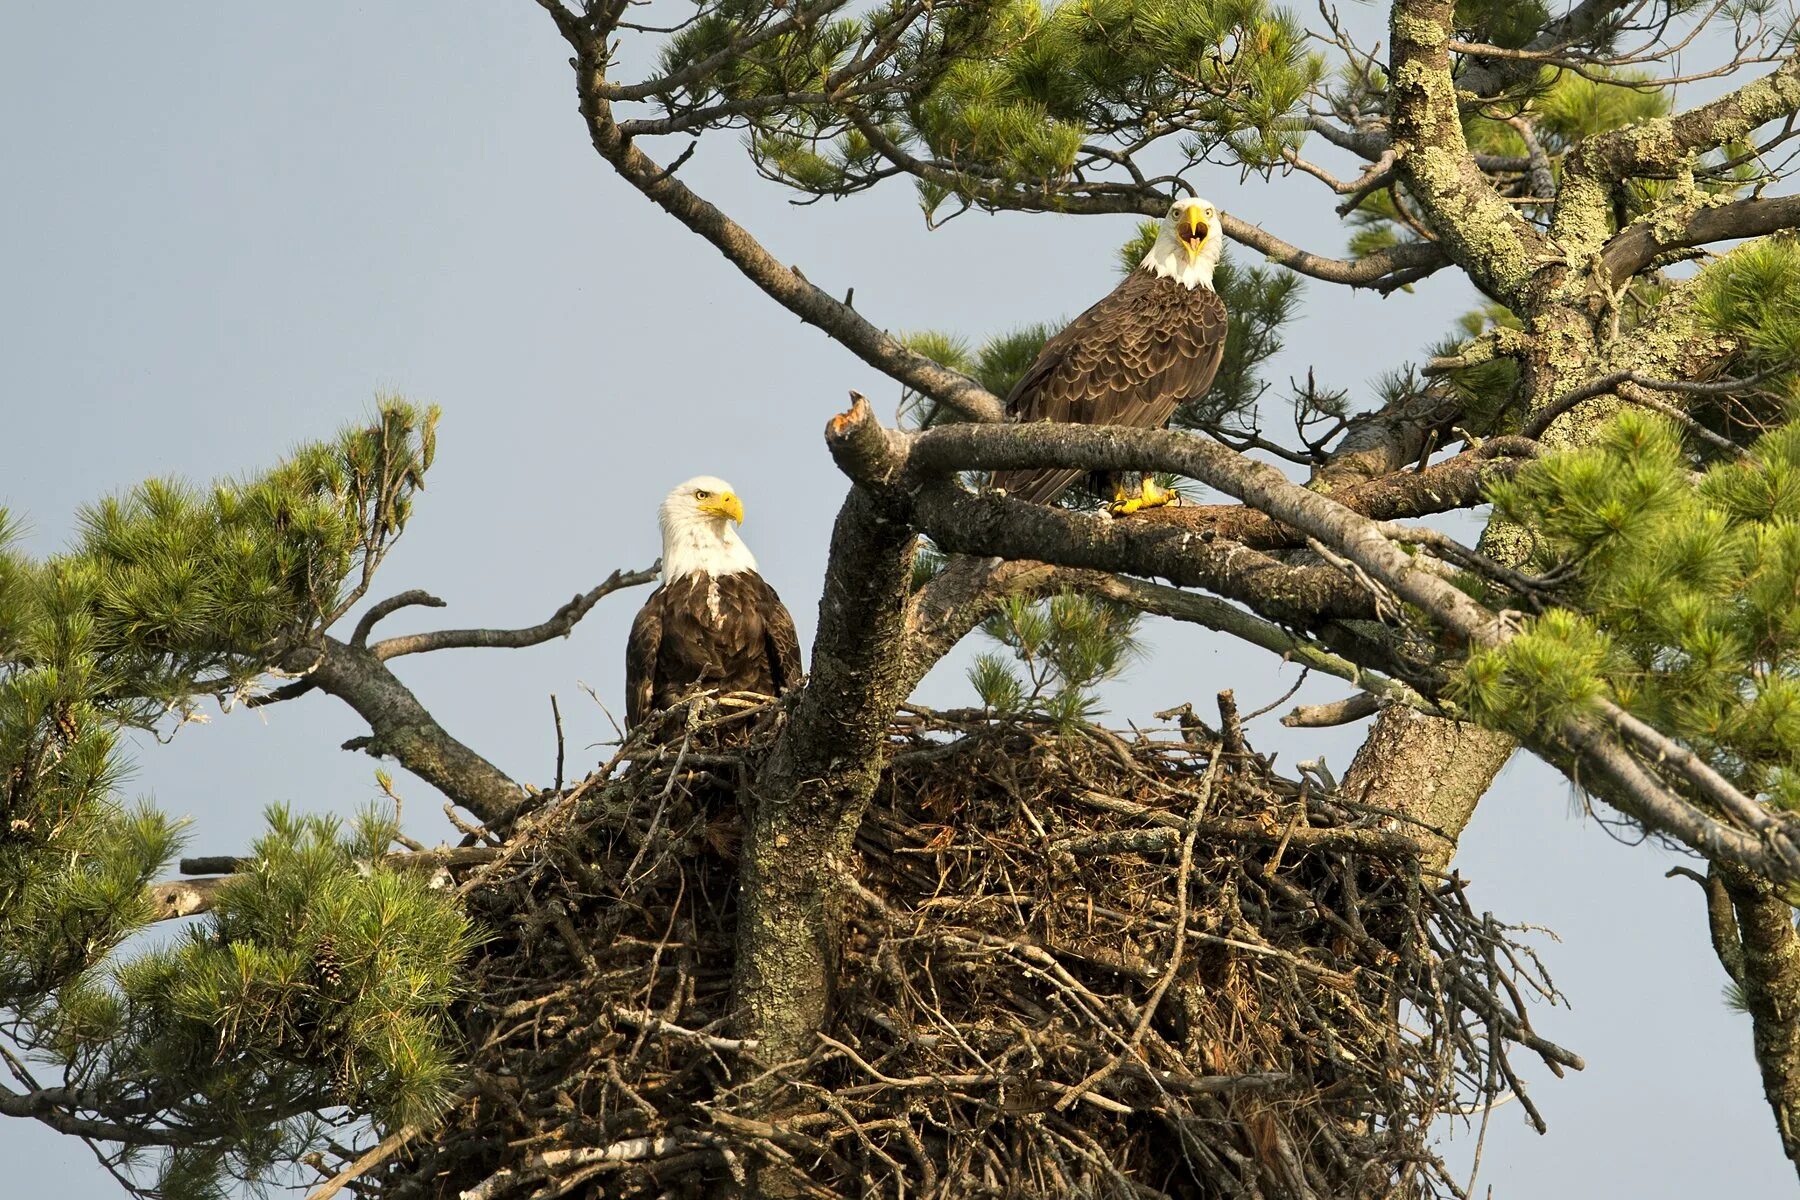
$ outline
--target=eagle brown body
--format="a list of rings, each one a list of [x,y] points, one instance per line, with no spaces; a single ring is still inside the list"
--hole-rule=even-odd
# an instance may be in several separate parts
[[[1149,258],[1113,290],[1049,340],[1005,400],[1008,417],[1021,423],[1038,421],[1162,428],[1184,401],[1204,395],[1216,374],[1226,345],[1229,318],[1224,304],[1208,284],[1188,284],[1150,269]],[[1050,503],[1086,472],[1073,469],[1033,468],[997,471],[991,483],[1011,496],[1036,503]]]
[[[651,712],[668,707],[697,691],[749,692],[776,697],[798,683],[802,675],[801,654],[793,619],[774,590],[754,569],[719,575],[692,573],[662,584],[647,600],[634,621],[627,647],[626,713],[627,729],[637,727]]]

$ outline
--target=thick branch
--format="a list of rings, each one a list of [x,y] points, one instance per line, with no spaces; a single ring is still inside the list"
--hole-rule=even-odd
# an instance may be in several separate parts
[[[940,547],[953,552],[1011,559],[1041,559],[1065,566],[1165,579],[1181,587],[1198,587],[1249,605],[1271,619],[1308,627],[1330,619],[1371,619],[1377,609],[1372,595],[1348,586],[1342,573],[1332,568],[1288,566],[1258,551],[1169,525],[1142,521],[1115,521],[1102,514],[1072,513],[993,495],[974,496],[948,483],[926,485],[916,494],[915,520]]]
[[[1392,10],[1390,113],[1392,145],[1397,155],[1395,171],[1442,247],[1484,292],[1513,308],[1521,307],[1544,239],[1497,191],[1473,158],[1465,138],[1448,45],[1453,27],[1454,0],[1396,0]]]
[[[887,724],[909,685],[905,666],[906,616],[916,539],[891,488],[853,487],[835,523],[812,655],[810,678],[755,782],[740,866],[740,908],[734,996],[740,1033],[758,1041],[769,1063],[805,1056],[826,1019],[841,927],[840,905],[845,881],[853,876],[853,837],[880,775]],[[860,397],[851,413],[833,420],[826,435],[835,456],[879,469],[883,439],[867,436],[874,419]]]
[[[445,601],[421,589],[411,589],[374,604],[359,620],[352,633],[349,644],[360,647],[366,646],[367,640],[375,625],[388,616],[409,606],[446,607]]]
[[[1298,706],[1281,718],[1281,724],[1291,728],[1319,728],[1336,727],[1365,719],[1378,713],[1382,706],[1379,699],[1371,692],[1358,692],[1346,698],[1324,704]]]
[[[559,636],[567,636],[600,600],[613,592],[651,582],[657,577],[658,566],[628,572],[616,569],[595,588],[570,600],[545,621],[535,626],[513,630],[479,629],[445,630],[404,635],[385,639],[367,648],[370,654],[383,661],[404,655],[456,648],[521,648],[536,645]],[[363,620],[370,624],[381,606],[377,606]],[[386,603],[390,604],[416,594],[407,593]],[[367,634],[360,623],[357,632]],[[415,599],[408,603],[426,603]]]
[[[190,1144],[194,1140],[177,1131],[145,1125],[122,1125],[107,1120],[77,1115],[77,1108],[86,1106],[73,1089],[55,1088],[19,1093],[0,1086],[0,1115],[34,1119],[58,1132],[74,1136],[135,1146],[178,1146]]]
[[[1800,936],[1796,933],[1794,908],[1779,889],[1736,870],[1723,873],[1736,913],[1741,939],[1741,991],[1752,1020],[1755,1055],[1785,1153],[1800,1171]]]
[[[1759,236],[1800,226],[1800,195],[1749,199],[1699,207],[1684,219],[1670,220],[1670,214],[1660,211],[1631,222],[1608,242],[1602,254],[1602,267],[1615,283],[1628,279],[1672,251],[1737,239]]]
[[[1384,538],[1371,521],[1327,497],[1287,480],[1279,471],[1205,439],[1170,431],[1050,424],[1004,428],[967,425],[943,426],[918,435],[911,446],[907,472],[916,479],[943,477],[959,470],[1057,466],[1094,470],[1163,470],[1193,478],[1227,493],[1349,557],[1405,599],[1427,609],[1466,637],[1486,642],[1495,618],[1463,593],[1419,566],[1415,559]],[[1115,544],[1153,551],[1170,568],[1113,565],[1113,569],[1195,583],[1193,564],[1218,556],[1201,536],[1166,528],[1141,533],[1131,527],[1147,523],[1092,517],[1063,518],[1064,531],[1077,522],[1086,527],[1067,539],[1069,547],[1091,561],[1071,562],[1056,555],[1017,555],[1108,569],[1094,549]],[[921,526],[938,541],[941,522],[927,515],[931,505],[963,505],[964,516],[988,515],[982,533],[1003,533],[1009,516],[1013,525],[1060,514],[1000,497],[969,498],[957,488],[939,485],[919,491]],[[1341,599],[1326,598],[1323,611],[1340,616]],[[954,539],[963,531],[944,531]]]
[[[1002,498],[973,499],[941,478],[959,470],[1058,467],[1092,470],[1164,470],[1199,479],[1291,525],[1355,565],[1373,586],[1389,588],[1455,637],[1475,647],[1499,647],[1514,635],[1506,623],[1381,535],[1378,524],[1290,481],[1274,470],[1206,440],[1166,431],[1057,425],[1004,428],[948,425],[913,437],[904,472],[909,479],[941,479],[917,486],[914,511],[920,526],[939,543],[969,553],[993,554],[990,537],[1005,527],[993,518],[1011,508],[1031,508]],[[1712,859],[1739,864],[1770,879],[1799,879],[1791,827],[1781,821],[1756,833],[1721,823],[1671,790],[1645,769],[1591,717],[1566,717],[1533,732],[1529,745],[1578,780],[1595,783],[1608,800],[1649,827],[1666,832]],[[1155,575],[1134,563],[1064,560],[1038,546],[1018,556]],[[1707,797],[1736,815],[1755,805],[1737,792],[1724,798],[1708,780]],[[1191,546],[1165,546],[1166,558],[1178,570]],[[1058,517],[1040,509],[1039,522]],[[1103,522],[1108,529],[1133,522]]]
[[[1457,510],[1482,503],[1491,484],[1509,478],[1519,467],[1539,453],[1537,445],[1526,438],[1507,437],[1490,440],[1421,471],[1400,471],[1328,491],[1333,501],[1378,522],[1419,517]],[[1305,542],[1295,531],[1254,508],[1243,505],[1172,506],[1146,511],[1138,519],[1147,523],[1181,526],[1258,549],[1290,548]]]
[[[1634,177],[1670,177],[1695,156],[1747,137],[1760,126],[1800,110],[1800,54],[1790,55],[1772,72],[1704,104],[1671,116],[1640,122],[1583,140],[1570,155],[1569,171],[1614,182]]]
[[[1566,254],[1598,249],[1609,222],[1615,187],[1624,180],[1639,177],[1674,178],[1701,154],[1747,136],[1759,126],[1800,109],[1800,55],[1792,55],[1774,71],[1712,101],[1676,115],[1644,121],[1581,140],[1565,159],[1564,174],[1550,233]],[[1613,239],[1620,248],[1612,262],[1605,263],[1615,280],[1625,278],[1624,269],[1639,259],[1656,240],[1655,228],[1674,217],[1680,225],[1701,215],[1681,216],[1675,205],[1667,203]],[[1780,209],[1747,210],[1737,220],[1752,223],[1771,219]],[[1634,233],[1639,224],[1649,228]]]
[[[309,676],[318,688],[344,701],[368,722],[373,736],[350,743],[375,756],[390,756],[463,807],[490,823],[509,814],[524,794],[520,786],[497,767],[450,735],[371,649],[356,647],[326,636],[320,661]]]

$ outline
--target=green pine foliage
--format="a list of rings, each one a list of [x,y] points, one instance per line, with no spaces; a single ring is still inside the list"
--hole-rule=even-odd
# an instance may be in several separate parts
[[[277,807],[268,813],[269,831],[253,847],[253,866],[219,893],[211,919],[173,946],[130,959],[117,972],[120,1025],[155,1031],[130,1048],[137,1067],[158,1075],[204,1058],[228,1062],[234,1076],[254,1072],[278,1079],[282,1093],[352,1105],[393,1125],[430,1118],[453,1092],[455,1046],[444,1014],[458,994],[455,971],[474,943],[468,920],[420,873],[383,867],[382,858],[398,830],[387,816],[369,811],[347,830],[330,816],[298,816]]]
[[[1719,457],[1713,448],[1684,441],[1684,430],[1668,418],[1626,408],[1590,447],[1540,459],[1492,492],[1497,513],[1533,532],[1538,568],[1564,564],[1574,571],[1562,606],[1535,618],[1506,646],[1472,655],[1461,674],[1461,696],[1480,720],[1517,733],[1586,709],[1596,697],[1608,697],[1688,746],[1744,791],[1786,808],[1800,807],[1800,426],[1781,423],[1755,439],[1744,458]],[[1738,343],[1738,371],[1768,375],[1749,390],[1791,410],[1800,360],[1800,244],[1787,237],[1752,242],[1709,267],[1698,281],[1700,318],[1707,331]]]
[[[928,217],[954,196],[964,205],[984,205],[1019,189],[1067,180],[1084,144],[1165,136],[1180,121],[1179,156],[1191,163],[1222,153],[1255,168],[1273,167],[1301,140],[1292,120],[1322,68],[1296,18],[1257,0],[984,0],[947,9],[925,29],[902,29],[904,8],[895,3],[786,32],[652,99],[673,119],[701,113],[706,124],[746,126],[752,157],[764,175],[811,194],[844,194],[870,186],[882,177],[879,140],[934,165],[918,189]],[[694,68],[759,26],[768,8],[755,0],[714,2],[666,43],[660,67],[666,75]],[[893,40],[900,48],[853,97],[832,96],[831,79],[869,45]]]
[[[1785,418],[1800,399],[1800,243],[1790,235],[1754,240],[1720,261],[1704,274],[1697,307],[1701,320],[1712,331],[1732,337],[1739,348],[1733,370],[1740,378],[1758,377],[1757,390],[1777,399]]]
[[[968,675],[983,705],[997,712],[1039,712],[1064,725],[1089,720],[1100,711],[1094,691],[1100,684],[1117,677],[1142,650],[1136,633],[1140,614],[1126,606],[1074,593],[1063,593],[1044,601],[1010,597],[982,626],[984,633],[1009,653],[989,652],[979,657]]]
[[[235,697],[344,614],[405,524],[433,455],[436,412],[386,399],[372,420],[329,441],[300,447],[268,473],[202,488],[159,480],[87,509],[69,550],[38,562],[17,551],[11,523],[0,513],[0,1032],[70,1086],[112,1099],[182,1136],[160,1164],[157,1191],[172,1198],[217,1195],[221,1173],[250,1178],[301,1151],[317,1133],[315,1114],[343,1104],[390,1121],[427,1117],[451,1090],[456,1050],[445,1019],[455,969],[470,945],[469,925],[448,897],[379,864],[395,829],[372,816],[343,832],[331,820],[274,812],[246,877],[219,892],[216,908],[171,944],[133,951],[121,948],[154,917],[145,887],[166,869],[183,842],[181,823],[122,798],[121,732],[189,718],[202,697]],[[329,933],[335,964],[319,970],[320,941]]]
[[[1507,646],[1472,656],[1463,674],[1464,699],[1480,719],[1520,731],[1577,711],[1603,694],[1678,738],[1743,789],[1786,807],[1800,806],[1800,427],[1781,428],[1760,438],[1748,460],[1713,464],[1695,487],[1678,427],[1661,417],[1629,410],[1617,417],[1596,446],[1536,462],[1493,494],[1497,511],[1535,531],[1545,558],[1579,564],[1573,605],[1538,616]]]

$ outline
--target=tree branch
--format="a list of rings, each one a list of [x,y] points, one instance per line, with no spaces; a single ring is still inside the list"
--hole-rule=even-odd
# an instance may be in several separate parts
[[[1665,878],[1683,877],[1691,879],[1701,887],[1706,900],[1709,936],[1716,956],[1731,982],[1741,988],[1744,981],[1743,951],[1731,895],[1720,869],[1715,867],[1705,875],[1684,866],[1674,866],[1665,873]]]
[[[1651,119],[1581,140],[1567,155],[1550,235],[1566,254],[1601,250],[1610,221],[1613,193],[1618,183],[1634,177],[1673,178],[1698,155],[1746,136],[1764,123],[1800,110],[1800,53],[1786,58],[1776,70],[1714,100],[1673,116]],[[1625,273],[1657,241],[1656,228],[1673,217],[1684,223],[1700,217],[1700,212],[1677,216],[1677,204],[1665,203],[1610,240],[1619,247],[1611,262],[1602,261],[1613,281],[1629,277]],[[1751,225],[1785,215],[1778,207],[1743,210],[1735,220]],[[1704,219],[1702,227],[1716,229],[1731,225],[1731,220]]]
[[[1382,536],[1377,523],[1211,441],[1167,431],[1062,425],[1037,425],[1003,428],[952,424],[912,436],[903,467],[891,461],[898,449],[896,434],[885,439],[883,468],[913,482],[914,520],[939,544],[968,553],[991,554],[1008,527],[996,515],[1025,522],[1032,507],[1040,535],[1071,518],[998,497],[971,498],[945,479],[959,470],[1058,467],[1091,470],[1164,470],[1201,480],[1285,522],[1355,564],[1372,584],[1390,589],[1455,637],[1477,648],[1498,648],[1514,635],[1511,626]],[[1577,779],[1592,778],[1608,800],[1646,825],[1666,832],[1713,860],[1736,863],[1774,880],[1800,879],[1791,824],[1771,818],[1755,832],[1721,823],[1662,784],[1604,732],[1600,716],[1573,716],[1532,731],[1527,745]],[[1121,539],[1110,555],[1094,552],[1097,538],[1053,547],[1077,552],[1074,562],[1038,543],[1016,556],[1169,577],[1189,573],[1185,562],[1204,553],[1201,540],[1187,534],[1188,544],[1162,545],[1167,566],[1148,571],[1136,562],[1100,561],[1137,545]],[[1737,816],[1762,809],[1727,784],[1707,780],[1707,798]],[[849,417],[874,423],[865,406]],[[1087,520],[1111,529],[1136,523]]]
[[[896,490],[877,484],[852,488],[834,526],[809,679],[754,783],[740,866],[740,906],[734,984],[735,1011],[741,1035],[756,1040],[769,1063],[804,1057],[827,1016],[841,925],[839,908],[845,881],[852,877],[854,835],[880,775],[887,723],[909,687],[902,648],[907,637],[907,607],[916,541]],[[880,472],[888,449],[866,401],[858,398],[850,413],[832,419],[825,436],[835,458]]]
[[[545,621],[535,626],[514,630],[472,629],[446,630],[396,636],[367,647],[370,654],[382,661],[405,655],[457,648],[520,648],[532,646],[569,633],[603,597],[618,591],[656,580],[660,563],[647,568],[630,572],[617,569],[593,589],[570,600]],[[434,598],[408,599],[427,595],[417,591],[386,602],[396,608],[405,606],[396,602],[425,603]],[[372,609],[359,624],[358,631],[366,636],[364,625],[372,625],[377,611]],[[359,644],[353,636],[352,646]]]
[[[1505,437],[1487,440],[1481,445],[1419,471],[1400,471],[1325,491],[1337,503],[1372,520],[1385,521],[1426,516],[1461,509],[1484,502],[1489,486],[1510,477],[1523,463],[1539,456],[1539,447],[1526,437]],[[1286,549],[1304,543],[1295,531],[1254,508],[1239,504],[1175,506],[1146,510],[1135,518],[1145,523],[1181,526],[1258,549]]]
[[[183,874],[208,876],[202,878],[169,880],[151,884],[147,891],[156,921],[179,919],[209,911],[213,906],[219,889],[232,881],[236,874],[252,867],[255,860],[232,856],[183,858],[178,867]],[[431,850],[393,852],[382,857],[381,864],[394,869],[424,871],[465,868],[489,863],[502,855],[502,847],[472,846],[468,847],[439,847]]]
[[[1624,0],[1584,0],[1564,14],[1546,23],[1537,35],[1523,47],[1521,57],[1500,59],[1473,57],[1462,65],[1457,82],[1460,90],[1476,98],[1493,98],[1508,88],[1538,78],[1542,65],[1538,56],[1567,48],[1593,36],[1604,29],[1610,19],[1629,6]]]
[[[1615,284],[1625,281],[1672,251],[1730,240],[1759,236],[1800,226],[1800,196],[1748,198],[1727,203],[1702,205],[1683,218],[1660,209],[1627,225],[1607,243],[1602,253],[1602,267]]]
[[[1392,147],[1396,154],[1395,171],[1441,247],[1484,293],[1514,308],[1522,307],[1545,240],[1496,190],[1474,160],[1466,140],[1448,43],[1454,27],[1454,0],[1394,0],[1390,22],[1392,75],[1389,96]]]
[[[75,1109],[89,1107],[74,1089],[62,1088],[42,1089],[20,1094],[0,1085],[0,1115],[33,1119],[60,1133],[91,1139],[137,1146],[180,1146],[192,1144],[196,1140],[179,1131],[144,1125],[125,1125],[106,1120],[76,1115]]]
[[[421,589],[412,589],[376,603],[364,614],[355,627],[350,640],[352,646],[361,647],[366,645],[368,637],[376,624],[391,614],[409,606],[446,607],[445,601]]]
[[[370,648],[356,647],[324,635],[322,655],[308,677],[321,690],[344,701],[368,723],[373,736],[350,743],[376,757],[390,756],[485,822],[496,822],[511,813],[525,793],[521,787],[497,767],[450,735]]]
[[[1800,1171],[1800,1018],[1800,934],[1796,933],[1794,908],[1780,890],[1738,871],[1722,871],[1736,914],[1741,946],[1741,992],[1752,1021],[1754,1050],[1768,1101],[1786,1154]]]
[[[1291,728],[1317,728],[1341,726],[1375,715],[1382,707],[1380,700],[1373,694],[1365,691],[1340,700],[1324,704],[1298,706],[1281,718],[1281,725]]]
[[[972,379],[915,352],[812,283],[797,270],[779,263],[750,233],[643,153],[617,126],[607,95],[605,32],[557,22],[575,52],[576,83],[580,109],[596,151],[633,187],[717,248],[749,280],[801,320],[815,326],[877,370],[971,420],[996,421],[1002,418],[1001,402]]]

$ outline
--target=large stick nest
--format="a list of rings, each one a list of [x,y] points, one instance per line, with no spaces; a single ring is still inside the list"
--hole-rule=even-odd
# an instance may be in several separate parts
[[[1424,871],[1403,823],[1275,774],[1233,734],[1223,739],[1190,715],[1153,735],[913,710],[892,728],[890,761],[857,837],[862,868],[843,896],[844,941],[830,1027],[805,1062],[767,1062],[734,1033],[730,1016],[740,795],[769,739],[699,753],[692,738],[628,747],[613,763],[523,820],[500,858],[464,885],[475,914],[491,931],[465,1012],[475,1084],[426,1146],[388,1176],[386,1193],[498,1200],[561,1196],[698,1196],[729,1189],[755,1169],[813,1196],[1032,1197],[1321,1197],[1461,1195],[1430,1142],[1440,1117],[1475,1114],[1510,1090],[1537,1121],[1506,1054],[1522,1044],[1556,1069],[1579,1061],[1531,1033],[1526,999],[1555,995],[1539,963],[1500,923],[1471,909],[1460,880]]]

